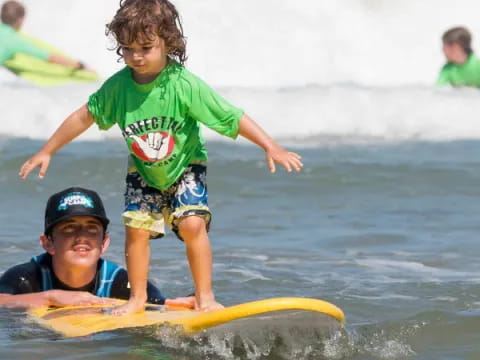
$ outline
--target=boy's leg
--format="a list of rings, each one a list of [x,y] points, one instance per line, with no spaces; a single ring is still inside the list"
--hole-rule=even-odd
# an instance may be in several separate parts
[[[143,310],[145,304],[147,300],[147,287],[148,273],[150,258],[150,248],[149,244],[150,238],[150,231],[148,230],[125,226],[126,237],[125,248],[125,255],[127,267],[128,277],[130,285],[130,297],[127,303],[111,310],[112,315],[122,315]]]
[[[163,195],[156,189],[152,188],[145,184],[138,172],[132,171],[126,176],[125,206],[125,210],[123,214],[123,220],[125,227],[126,240],[125,245],[125,254],[129,281],[131,290],[130,294],[130,298],[127,303],[112,310],[112,314],[117,315],[122,315],[142,310],[147,299],[147,283],[150,258],[150,249],[149,242],[152,237],[159,237],[163,236],[164,230],[164,221],[161,212],[163,205]]]
[[[179,234],[184,241],[186,246],[186,252],[195,286],[195,294],[198,310],[209,311],[223,308],[223,306],[215,301],[215,297],[212,288],[212,253],[210,243],[207,232],[205,221],[203,217],[191,215],[180,219],[178,223],[178,228]]]
[[[170,216],[167,216],[168,222],[179,238],[185,242],[186,248],[186,252],[195,286],[196,304],[196,308],[205,311],[218,309],[224,307],[216,302],[212,289],[212,253],[207,231],[212,216],[208,207],[208,194],[206,184],[206,166],[199,164],[192,164],[187,168],[182,176],[170,192],[172,196],[170,207]]]

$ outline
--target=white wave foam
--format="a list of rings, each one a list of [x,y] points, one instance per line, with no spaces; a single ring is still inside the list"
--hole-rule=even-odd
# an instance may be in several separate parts
[[[257,0],[230,1],[226,7],[223,0],[173,0],[182,15],[188,42],[190,68],[216,86],[287,86],[320,83],[353,82],[367,84],[431,84],[443,62],[440,46],[440,37],[444,30],[453,25],[464,24],[470,27],[474,34],[480,34],[480,23],[477,19],[480,4],[473,0],[428,0],[424,1],[408,0],[397,1],[379,0],[293,1]],[[62,49],[67,53],[84,60],[106,78],[119,67],[114,52],[105,50],[111,45],[104,35],[104,25],[112,19],[119,1],[101,1],[23,0],[28,11],[24,30]],[[474,39],[474,45],[478,45],[480,36]]]
[[[271,280],[270,278],[266,277],[259,272],[257,271],[239,268],[231,268],[223,271],[226,273],[235,274],[239,274],[243,279],[240,281],[244,282],[252,280]]]
[[[409,261],[403,261],[388,259],[377,259],[372,258],[368,259],[358,259],[354,261],[359,265],[374,269],[376,272],[387,273],[401,273],[404,277],[407,273],[416,274],[423,274],[423,276],[453,279],[460,279],[462,280],[467,279],[471,280],[472,273],[453,270],[436,268],[425,265],[419,262]]]
[[[340,144],[352,142],[370,143],[381,141],[398,141],[413,140],[446,141],[461,139],[480,139],[480,129],[477,122],[477,115],[480,111],[480,92],[472,89],[455,90],[417,87],[373,88],[339,85],[335,86],[314,86],[283,90],[231,88],[219,90],[229,101],[241,107],[274,137],[300,146]],[[0,136],[26,137],[38,139],[48,138],[66,116],[86,102],[89,96],[99,85],[67,85],[54,88],[42,89],[32,86],[14,86],[0,83],[0,96],[10,106],[2,108],[2,125],[0,129]],[[115,128],[108,131],[100,131],[94,126],[81,136],[80,140],[96,140],[115,137],[120,139],[120,132]],[[208,139],[233,141],[206,129],[205,134]]]
[[[418,300],[418,297],[405,295],[395,294],[386,294],[382,295],[372,296],[353,294],[349,294],[348,297],[366,300],[406,300],[413,301]]]
[[[303,146],[358,141],[369,143],[373,141],[479,139],[480,131],[476,119],[480,109],[479,92],[475,90],[434,89],[426,86],[433,84],[437,72],[444,60],[440,50],[440,34],[453,24],[466,24],[475,34],[480,32],[480,23],[476,19],[480,4],[471,0],[437,0],[392,2],[387,0],[331,1],[306,0],[302,2],[290,0],[279,2],[275,0],[230,2],[229,8],[224,6],[223,0],[206,0],[199,2],[174,0],[182,15],[189,44],[190,59],[187,66],[252,116],[274,137],[296,141]],[[86,0],[81,2],[23,0],[28,12],[24,30],[64,50],[68,54],[85,61],[105,78],[121,67],[114,52],[106,50],[110,43],[104,35],[104,26],[114,15],[119,2]],[[84,103],[99,84],[57,87],[53,89],[40,89],[16,80],[3,71],[0,75],[0,94],[4,103],[0,135],[37,138],[47,138],[68,114]],[[96,140],[119,136],[119,131],[99,132],[91,129],[82,139]],[[218,135],[206,130],[206,138],[221,139]]]
[[[255,260],[260,262],[264,262],[268,260],[270,256],[260,254],[254,255],[256,254],[244,253],[238,252],[240,253],[231,253],[222,255],[222,257],[227,258],[235,258],[242,259]]]

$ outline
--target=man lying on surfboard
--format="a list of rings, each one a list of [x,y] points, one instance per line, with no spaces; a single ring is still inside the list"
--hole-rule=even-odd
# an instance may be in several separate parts
[[[40,242],[45,251],[42,255],[33,257],[30,262],[14,266],[6,271],[0,278],[0,306],[19,307],[85,305],[113,303],[109,298],[129,299],[130,291],[127,271],[114,263],[105,260],[100,257],[107,249],[110,243],[110,237],[107,231],[109,222],[102,202],[98,194],[94,191],[77,187],[72,187],[52,195],[48,200],[45,213],[45,225],[44,232],[40,237]],[[147,283],[148,303],[190,306],[194,306],[194,297],[171,299],[165,299],[158,288],[149,282]]]
[[[0,17],[1,17],[0,30],[0,65],[18,53],[23,53],[50,62],[70,67],[75,70],[85,69],[85,66],[81,62],[69,59],[59,54],[49,52],[34,45],[21,37],[18,32],[23,24],[25,16],[25,8],[19,3],[15,1],[7,1],[2,5]]]

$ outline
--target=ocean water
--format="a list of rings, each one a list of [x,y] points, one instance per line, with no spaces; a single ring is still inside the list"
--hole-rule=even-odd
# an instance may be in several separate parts
[[[301,174],[268,173],[259,150],[250,145],[209,141],[211,158],[208,177],[211,207],[214,213],[211,235],[215,258],[214,287],[219,300],[228,305],[270,297],[291,296],[320,298],[334,303],[345,311],[347,318],[346,330],[336,334],[320,335],[321,326],[312,321],[306,333],[295,328],[295,320],[290,320],[261,337],[258,328],[244,334],[239,339],[207,333],[193,339],[180,339],[162,328],[107,333],[80,339],[53,341],[56,337],[28,321],[21,312],[0,314],[0,343],[10,359],[26,359],[36,350],[47,358],[68,359],[114,358],[169,359],[211,358],[223,359],[477,359],[479,355],[480,289],[478,254],[479,211],[480,147],[477,141],[426,142],[422,141],[333,143],[331,138],[319,139],[316,145],[291,147],[303,155],[305,167]],[[41,145],[41,141],[8,137],[0,142],[2,205],[0,220],[2,226],[0,268],[5,269],[14,264],[25,261],[41,250],[37,240],[42,228],[44,204],[49,194],[73,184],[94,188],[104,197],[112,222],[112,244],[106,257],[123,264],[123,229],[120,223],[125,162],[124,144],[119,140],[73,143],[57,154],[46,179],[21,182],[16,175],[21,161]],[[170,296],[183,296],[192,286],[182,244],[169,234],[166,238],[152,242],[151,278]]]
[[[234,1],[207,0],[200,2],[178,1],[189,40],[190,58],[187,65],[233,103],[243,108],[284,146],[302,154],[305,166],[301,174],[268,173],[261,150],[243,140],[232,141],[204,129],[210,155],[208,182],[213,219],[211,237],[214,254],[214,287],[219,301],[227,305],[271,297],[288,296],[320,298],[334,303],[345,311],[348,323],[341,332],[325,333],[314,319],[287,319],[279,324],[233,332],[209,331],[187,339],[164,327],[109,332],[79,339],[62,339],[28,320],[23,311],[0,310],[0,345],[3,359],[176,359],[396,359],[447,360],[480,358],[480,272],[478,235],[480,231],[480,128],[478,124],[480,93],[475,89],[439,89],[431,86],[442,61],[439,45],[440,34],[449,26],[464,23],[480,34],[476,14],[480,8],[474,1],[384,1],[380,0],[336,1]],[[0,71],[0,94],[3,106],[0,133],[1,245],[0,272],[39,253],[45,203],[50,193],[75,185],[93,188],[103,196],[111,221],[112,243],[106,258],[123,264],[123,228],[120,222],[127,152],[117,130],[101,132],[93,128],[55,155],[46,178],[40,181],[33,176],[23,183],[17,176],[20,165],[38,149],[68,114],[83,104],[99,84],[38,88]],[[25,1],[29,9],[25,30],[84,60],[106,77],[120,67],[108,46],[102,28],[116,9],[116,2]],[[151,279],[170,297],[186,295],[192,286],[183,246],[170,232],[164,239],[152,241]]]

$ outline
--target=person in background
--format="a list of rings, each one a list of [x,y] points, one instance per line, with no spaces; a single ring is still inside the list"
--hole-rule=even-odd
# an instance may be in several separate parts
[[[98,194],[94,191],[78,187],[72,187],[52,195],[48,200],[45,213],[45,225],[44,232],[40,237],[40,243],[46,252],[32,258],[29,262],[11,267],[0,278],[0,306],[13,307],[56,306],[104,304],[116,303],[112,298],[129,300],[130,292],[126,270],[117,265],[102,258],[110,243],[110,237],[107,231],[109,220],[106,215],[102,201]],[[148,303],[193,307],[194,297],[171,299],[165,299],[158,288],[149,282],[147,283]]]
[[[443,51],[447,61],[441,70],[437,80],[437,85],[449,85],[457,87],[465,86],[470,87],[480,87],[480,61],[476,56],[471,46],[472,38],[470,31],[464,27],[455,27],[446,31],[442,37],[443,47]]]
[[[85,69],[84,64],[78,61],[69,59],[61,55],[50,52],[44,49],[39,48],[20,36],[19,32],[24,22],[26,12],[24,6],[15,1],[7,1],[1,6],[0,40],[0,65],[12,58],[18,53],[22,53],[50,62],[70,67],[74,70],[78,70]]]

